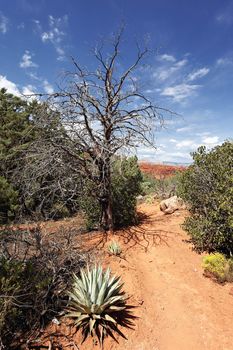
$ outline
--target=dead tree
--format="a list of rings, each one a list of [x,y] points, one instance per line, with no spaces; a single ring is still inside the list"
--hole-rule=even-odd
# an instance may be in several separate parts
[[[96,182],[96,194],[102,210],[100,222],[105,229],[113,230],[113,220],[111,190],[111,162],[114,155],[121,153],[126,149],[139,146],[143,144],[150,145],[154,144],[153,137],[156,125],[161,125],[162,115],[166,110],[153,104],[137,86],[136,71],[148,54],[148,48],[141,49],[138,45],[135,61],[123,71],[119,66],[120,46],[122,35],[122,30],[111,43],[111,54],[106,54],[104,45],[99,46],[93,51],[93,56],[97,63],[96,70],[93,71],[81,66],[73,57],[72,61],[75,68],[74,72],[67,72],[64,87],[60,87],[59,91],[49,96],[49,103],[52,108],[59,111],[64,129],[64,142],[56,143],[56,137],[52,141],[54,146],[61,147],[67,154],[79,161],[80,168],[88,178]]]

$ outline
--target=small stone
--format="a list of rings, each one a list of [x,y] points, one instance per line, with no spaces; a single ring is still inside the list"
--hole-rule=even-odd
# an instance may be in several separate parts
[[[59,325],[60,325],[60,323],[58,319],[57,318],[53,318],[52,321],[54,324]]]
[[[233,287],[232,287],[229,292],[229,294],[233,296]]]

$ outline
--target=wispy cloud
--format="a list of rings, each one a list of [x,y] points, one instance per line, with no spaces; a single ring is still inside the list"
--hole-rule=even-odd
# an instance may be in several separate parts
[[[211,148],[214,147],[220,143],[219,137],[217,136],[207,136],[203,135],[202,137],[201,135],[198,137],[193,137],[189,139],[183,139],[179,140],[175,139],[170,139],[169,142],[174,144],[175,148],[179,150],[182,149],[186,150],[192,152],[190,151],[196,150],[199,146],[203,145],[207,147],[207,148]]]
[[[193,129],[193,125],[189,125],[191,126],[187,126],[179,128],[176,129],[176,132],[180,133],[184,132],[188,132],[192,130]]]
[[[35,86],[29,84],[25,86],[22,88],[22,94],[25,95],[29,95],[27,96],[33,95],[35,94],[37,90]]]
[[[37,73],[31,72],[27,72],[27,75],[32,79],[37,81],[41,81],[43,79],[36,74]]]
[[[51,94],[54,93],[54,89],[52,85],[46,80],[44,80],[43,83],[44,90],[47,94]]]
[[[48,30],[44,30],[39,20],[34,20],[34,24],[35,23],[40,36],[43,43],[48,43],[52,44],[55,49],[58,56],[57,57],[58,60],[63,60],[65,59],[64,38],[66,34],[65,32],[65,28],[67,25],[68,21],[68,17],[69,16],[65,15],[62,17],[57,17],[57,18],[51,15],[49,15],[48,20]]]
[[[5,16],[4,16],[2,12],[0,12],[0,33],[4,34],[8,31],[9,23],[9,19]]]
[[[170,97],[171,98],[176,102],[181,102],[190,97],[195,95],[197,90],[202,86],[200,85],[183,83],[178,85],[173,86],[165,87],[161,93],[162,96]]]
[[[26,50],[22,57],[21,62],[19,64],[20,67],[25,69],[28,68],[34,68],[38,67],[38,65],[32,61],[32,54],[27,50]]]
[[[163,61],[171,62],[175,62],[176,60],[176,58],[172,55],[166,54],[162,54],[164,55],[159,55],[158,58],[158,60]]]
[[[228,4],[223,11],[219,12],[216,17],[216,21],[220,24],[230,25],[233,24],[233,1],[232,1],[228,3]]]
[[[172,65],[168,65],[166,64],[161,67],[157,68],[153,74],[153,76],[161,81],[164,81],[169,78],[170,80],[174,74],[181,70],[187,63],[188,62],[187,59],[183,59],[179,61],[170,61],[166,60],[168,62],[173,62],[173,64]],[[172,55],[171,57],[173,57],[175,59]]]
[[[229,57],[222,57],[218,59],[217,58],[216,65],[218,66],[222,66],[220,67],[226,66],[233,65],[233,59]]]
[[[153,80],[154,87],[154,88],[149,87],[148,92],[153,93],[158,92],[161,96],[169,98],[174,102],[181,104],[186,104],[189,98],[198,95],[198,91],[202,85],[193,82],[207,75],[210,71],[210,67],[202,67],[196,70],[188,54],[183,55],[182,59],[177,59],[174,55],[170,55],[167,53],[157,57],[157,65],[154,69],[152,68],[151,76],[157,80]]]
[[[193,81],[197,79],[201,78],[205,76],[209,73],[210,69],[206,67],[199,69],[189,74],[187,78],[188,81]]]

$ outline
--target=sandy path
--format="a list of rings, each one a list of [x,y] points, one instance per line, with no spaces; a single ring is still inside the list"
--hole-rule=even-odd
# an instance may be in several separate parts
[[[126,261],[118,261],[111,259],[111,263],[113,270],[122,275],[126,283],[126,291],[133,295],[132,299],[139,307],[133,312],[140,317],[135,323],[135,331],[125,331],[128,340],[119,339],[119,344],[111,342],[106,345],[106,349],[159,350],[185,350],[190,349],[201,350],[233,350],[233,297],[229,293],[231,285],[221,286],[202,276],[201,257],[191,250],[191,245],[183,241],[188,237],[179,226],[183,221],[183,213],[176,213],[170,216],[164,216],[154,205],[144,205],[142,210],[150,215],[150,222],[142,227],[151,233],[154,229],[159,233],[165,235],[165,241],[155,246],[151,244],[147,252],[137,245],[125,252]],[[124,247],[127,249],[131,242]]]
[[[120,236],[123,252],[123,259],[116,257],[109,257],[105,254],[103,260],[104,265],[110,265],[113,271],[121,275],[125,283],[125,290],[130,296],[130,303],[136,306],[133,312],[139,318],[134,321],[135,325],[134,330],[123,328],[123,332],[128,340],[118,337],[118,344],[111,339],[107,338],[104,345],[104,350],[233,350],[233,295],[228,294],[233,286],[227,283],[224,287],[203,276],[203,271],[201,267],[201,256],[192,251],[192,245],[186,242],[187,236],[180,226],[184,220],[184,212],[177,212],[169,216],[163,215],[155,204],[149,205],[143,204],[139,210],[148,216],[140,228],[133,228],[125,232],[119,232],[115,239]],[[99,349],[99,345],[94,345],[90,338],[83,344],[78,346],[79,350]],[[87,243],[91,245],[91,236],[95,245],[99,237],[93,235],[88,236]],[[67,327],[63,328],[59,326],[56,331],[71,334]],[[76,344],[80,344],[80,334],[78,331],[73,338]],[[107,249],[100,246],[101,255]],[[78,349],[71,345],[65,349]]]

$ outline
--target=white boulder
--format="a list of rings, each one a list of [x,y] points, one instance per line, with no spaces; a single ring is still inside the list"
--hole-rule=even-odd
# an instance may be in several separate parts
[[[184,203],[182,199],[176,196],[173,196],[169,198],[161,201],[160,204],[160,210],[164,212],[166,214],[171,214],[175,212],[177,210],[181,209],[185,209],[185,207]]]

